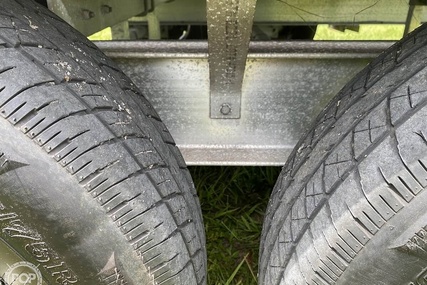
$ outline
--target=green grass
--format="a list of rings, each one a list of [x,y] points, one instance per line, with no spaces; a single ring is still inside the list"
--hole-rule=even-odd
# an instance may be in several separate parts
[[[404,25],[397,24],[393,25],[369,24],[363,24],[359,26],[359,31],[354,31],[346,29],[344,32],[331,28],[329,25],[323,24],[322,25],[318,25],[314,39],[315,40],[399,40],[403,35],[404,29]]]
[[[280,172],[280,167],[199,167],[189,167],[200,198],[206,231],[207,239],[208,265],[208,285],[218,284],[225,285],[239,284],[246,285],[257,284],[256,280],[260,237],[264,215],[271,191]]]

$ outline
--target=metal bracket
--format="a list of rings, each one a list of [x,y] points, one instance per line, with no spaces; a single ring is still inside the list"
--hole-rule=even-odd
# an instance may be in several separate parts
[[[119,23],[139,14],[146,14],[154,9],[154,1],[147,0],[143,1],[139,0],[129,0],[124,4],[122,0],[111,0],[107,1],[101,0],[47,0],[48,7],[51,10],[85,35],[90,35],[105,28]]]
[[[256,0],[225,0],[220,4],[215,0],[207,0],[207,14],[209,57],[210,91],[210,118],[215,119],[240,119],[241,99],[242,86],[247,56],[252,29],[253,20],[255,12]]]

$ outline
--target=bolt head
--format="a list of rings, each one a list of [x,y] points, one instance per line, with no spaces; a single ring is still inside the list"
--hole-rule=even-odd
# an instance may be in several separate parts
[[[112,11],[112,7],[107,5],[102,5],[101,8],[101,13],[106,14],[111,13]]]
[[[225,115],[230,115],[232,111],[232,109],[230,105],[226,103],[224,103],[223,105],[222,103],[220,110],[221,114],[227,116]]]
[[[83,18],[87,20],[92,18],[95,17],[95,13],[92,11],[86,9],[82,9],[82,12],[81,10]]]

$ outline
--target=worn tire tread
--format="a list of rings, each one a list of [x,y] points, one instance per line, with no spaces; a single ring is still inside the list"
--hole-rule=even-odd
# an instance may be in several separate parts
[[[427,97],[422,90],[411,94],[412,79],[421,73],[425,72],[427,61],[425,54],[427,39],[427,27],[425,25],[387,50],[349,82],[318,117],[313,127],[296,146],[281,174],[275,187],[268,207],[264,225],[260,250],[260,284],[334,284],[346,280],[341,275],[373,236],[398,212],[411,204],[394,191],[394,184],[388,180],[392,172],[383,175],[381,182],[389,188],[377,189],[368,195],[363,185],[368,183],[366,173],[360,174],[360,166],[365,172],[368,162],[381,170],[382,165],[371,158],[376,155],[380,148],[390,145],[393,161],[402,172],[398,178],[411,190],[406,194],[416,196],[420,194],[425,186],[427,168],[408,154],[404,159],[400,154],[401,148],[409,143],[405,140],[397,139],[397,133],[408,132],[408,120],[421,115],[427,102]],[[404,94],[408,92],[409,102],[408,107],[403,103],[391,106],[392,101],[400,100],[402,89]],[[345,216],[348,223],[344,225],[336,225],[339,216]],[[416,156],[425,152],[425,145],[413,150]],[[383,220],[381,226],[374,223],[377,218]],[[353,192],[343,190],[343,185],[347,185]],[[346,193],[349,198],[346,204],[342,192]],[[296,269],[290,274],[289,268],[300,268],[299,274]],[[425,126],[418,118],[421,129]],[[418,87],[417,82],[413,82],[414,88]],[[349,186],[350,181],[358,181]],[[358,209],[364,205],[363,211]],[[409,171],[415,168],[417,172]],[[323,223],[323,227],[316,226]]]
[[[135,86],[110,59],[106,57],[91,43],[58,18],[37,4],[27,1],[0,1],[0,57],[0,115],[25,134],[69,172],[89,195],[93,196],[117,224],[129,244],[145,255],[155,256],[164,255],[165,259],[147,259],[144,265],[150,268],[157,284],[174,284],[180,280],[191,280],[195,284],[204,284],[206,280],[205,240],[202,217],[195,190],[184,161],[166,127],[152,107]],[[16,78],[20,72],[24,77],[29,72],[35,75],[28,80],[10,82],[10,78]],[[145,226],[145,220],[164,220],[158,224]],[[167,252],[178,252],[181,248],[186,249],[187,254],[180,253],[170,257]],[[173,238],[175,244],[170,244],[168,250],[161,246],[170,243]],[[142,190],[152,198],[141,198]],[[124,229],[131,222],[135,225],[128,231]],[[141,188],[141,182],[146,182],[145,190]],[[143,233],[151,232],[145,239]],[[26,15],[21,20],[17,15]],[[127,232],[133,232],[137,236],[132,236]]]

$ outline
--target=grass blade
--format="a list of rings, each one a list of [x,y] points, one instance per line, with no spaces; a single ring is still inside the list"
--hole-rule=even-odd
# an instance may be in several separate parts
[[[245,262],[249,254],[248,252],[243,259],[235,269],[232,274],[229,278],[225,284],[226,285],[230,285],[233,280],[240,269]]]

